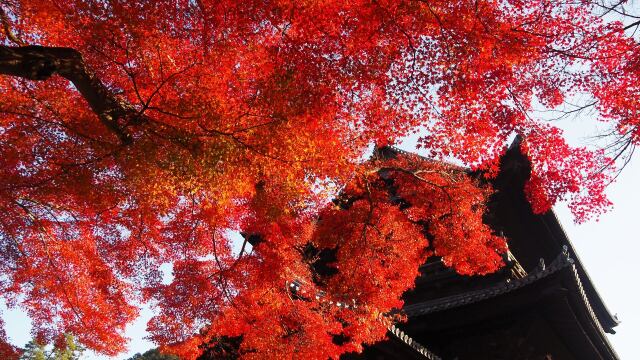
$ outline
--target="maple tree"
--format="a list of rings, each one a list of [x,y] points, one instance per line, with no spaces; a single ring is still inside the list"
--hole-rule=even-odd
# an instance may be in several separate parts
[[[534,168],[526,189],[533,209],[540,213],[565,199],[580,222],[596,216],[610,205],[604,193],[615,159],[605,151],[567,146],[560,130],[532,113],[535,108],[555,109],[579,96],[590,101],[577,109],[596,108],[600,120],[611,127],[622,151],[640,143],[638,46],[621,22],[604,22],[590,1],[509,0],[313,1],[80,1],[0,0],[0,66],[0,295],[9,306],[23,308],[36,323],[35,334],[44,341],[72,333],[88,348],[111,356],[125,349],[124,328],[137,316],[139,303],[154,303],[158,313],[148,324],[151,336],[163,349],[189,360],[201,355],[204,342],[214,347],[232,338],[242,358],[334,358],[385,337],[385,321],[402,305],[401,294],[412,286],[420,264],[430,255],[440,256],[461,274],[482,274],[497,270],[506,241],[481,222],[490,187],[460,168],[419,158],[361,161],[369,145],[382,146],[421,130],[420,146],[434,159],[453,158],[488,177],[495,175],[503,147],[515,133],[526,139],[523,148]],[[164,284],[161,265],[171,264],[174,279]],[[244,243],[235,247],[230,230],[244,233]],[[327,306],[312,299],[319,295],[343,306]],[[0,341],[1,351],[16,352],[8,343]],[[303,293],[286,286],[295,281]]]

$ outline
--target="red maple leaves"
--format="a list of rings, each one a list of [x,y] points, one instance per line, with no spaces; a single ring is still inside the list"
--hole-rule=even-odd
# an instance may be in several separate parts
[[[495,235],[481,220],[491,190],[459,168],[408,156],[403,158],[371,161],[341,193],[335,203],[321,211],[317,218],[297,217],[280,213],[277,223],[271,215],[256,214],[242,227],[257,235],[252,251],[233,258],[222,252],[209,259],[174,265],[176,277],[172,283],[154,290],[163,313],[152,321],[151,330],[159,343],[172,344],[167,350],[188,357],[199,354],[198,346],[204,342],[241,337],[239,352],[245,358],[286,358],[294,354],[308,358],[338,357],[342,353],[361,350],[362,343],[372,343],[384,338],[388,324],[379,318],[402,306],[401,295],[413,286],[420,265],[431,255],[441,256],[444,262],[464,274],[483,274],[495,271],[502,265],[501,255],[506,249],[506,240]],[[199,327],[203,328],[194,342],[193,335]],[[290,283],[301,288],[291,292]],[[224,239],[213,237],[211,242],[216,243]]]
[[[153,339],[193,359],[200,343],[234,338],[244,357],[277,357],[291,352],[313,357],[312,349],[324,349],[323,358],[354,350],[384,337],[384,325],[375,322],[377,315],[400,307],[400,295],[412,285],[419,264],[429,255],[437,255],[462,274],[484,274],[498,269],[505,242],[480,221],[490,190],[457,168],[412,158],[362,164],[361,158],[371,144],[385,145],[422,130],[419,145],[437,160],[451,157],[492,177],[505,144],[516,134],[523,136],[533,172],[526,190],[534,211],[543,213],[559,200],[567,200],[579,221],[598,214],[610,205],[604,193],[614,160],[601,151],[569,147],[557,129],[535,115],[534,109],[549,109],[581,97],[610,125],[622,151],[638,143],[638,49],[619,22],[605,23],[587,2],[511,1],[183,1],[127,2],[10,0],[0,2],[2,27],[0,38],[0,274],[0,295],[7,303],[24,308],[37,322],[35,333],[45,340],[70,331],[87,347],[112,355],[125,348],[124,326],[136,316],[138,301],[156,302],[158,313],[149,326]],[[327,308],[291,295],[283,284],[296,280],[336,301],[362,303],[358,309]],[[254,242],[236,247],[228,235],[231,230],[253,235]],[[159,267],[173,265],[173,281],[165,285]],[[338,194],[348,199],[336,208],[326,206],[329,198]]]

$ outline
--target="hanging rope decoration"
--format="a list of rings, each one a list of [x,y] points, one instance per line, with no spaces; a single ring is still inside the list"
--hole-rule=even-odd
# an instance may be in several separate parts
[[[346,309],[355,309],[358,307],[356,303],[355,299],[351,299],[351,304],[347,301],[334,301],[326,298],[326,294],[322,291],[312,294],[308,291],[302,287],[302,285],[297,279],[292,282],[287,282],[287,289],[289,294],[291,298],[296,297],[300,299],[310,301],[314,300],[324,305],[337,306],[335,307]]]
[[[358,308],[358,304],[356,303],[355,299],[351,299],[351,304],[347,301],[335,301],[328,299],[325,292],[321,291],[314,293],[305,289],[299,280],[294,280],[291,282],[286,282],[285,289],[291,300],[298,299],[308,301],[316,301],[323,305],[334,306],[343,309],[350,309],[354,310]],[[426,358],[430,360],[443,360],[405,333],[395,325],[393,320],[389,315],[376,311],[377,315],[377,320],[383,323],[387,329],[392,335],[411,347]]]

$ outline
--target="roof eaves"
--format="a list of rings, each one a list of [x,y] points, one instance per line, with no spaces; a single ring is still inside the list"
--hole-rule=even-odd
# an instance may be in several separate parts
[[[409,346],[414,350],[429,360],[442,360],[441,358],[422,345],[416,341],[403,331],[396,326],[392,324],[388,329],[391,334],[405,344]]]
[[[560,239],[564,246],[568,247],[568,251],[572,253],[575,260],[576,273],[580,275],[578,279],[584,281],[580,283],[583,291],[588,299],[590,304],[594,305],[596,309],[592,309],[600,326],[608,333],[615,334],[613,328],[617,326],[620,322],[618,318],[610,312],[583,264],[567,234],[554,211],[550,211],[547,216],[551,217],[552,221],[558,226]],[[546,224],[546,217],[542,217],[542,221]]]
[[[432,313],[462,306],[474,303],[508,293],[547,277],[569,266],[573,265],[574,261],[569,255],[567,250],[562,252],[551,264],[543,269],[538,270],[518,279],[510,279],[507,281],[491,287],[459,294],[419,303],[408,305],[403,308],[403,312],[409,317],[423,316]]]

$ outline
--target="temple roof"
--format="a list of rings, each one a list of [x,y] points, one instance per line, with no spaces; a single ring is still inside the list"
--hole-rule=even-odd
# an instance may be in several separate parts
[[[570,258],[567,252],[563,252],[549,265],[528,274],[524,277],[517,279],[510,279],[492,286],[476,290],[423,302],[415,303],[403,307],[403,313],[410,317],[416,317],[426,315],[435,312],[449,309],[489,299],[521,288],[555,273],[571,266],[574,267],[574,260]]]
[[[521,139],[517,138],[501,159],[501,170],[498,176],[494,181],[494,187],[503,194],[502,199],[504,205],[511,205],[513,209],[502,209],[498,217],[508,218],[504,213],[512,213],[507,221],[511,222],[508,227],[503,225],[505,234],[508,238],[510,247],[518,260],[522,263],[525,268],[531,267],[531,263],[538,264],[540,257],[548,261],[565,247],[574,260],[575,270],[582,282],[585,294],[592,306],[602,328],[609,333],[615,333],[614,329],[619,323],[618,318],[609,311],[604,301],[601,297],[574,247],[553,210],[538,215],[532,213],[531,208],[524,194],[524,184],[529,178],[531,171],[531,165],[528,159],[521,151]],[[524,222],[520,229],[516,229],[518,222]],[[531,247],[540,247],[540,251],[532,251]],[[522,234],[529,231],[535,234]]]
[[[424,322],[445,321],[440,326],[455,326],[447,323],[452,317],[459,317],[453,322],[461,324],[473,318],[480,319],[487,315],[477,311],[498,316],[504,311],[519,311],[540,305],[541,298],[551,294],[544,302],[548,308],[543,311],[553,315],[549,326],[560,332],[570,348],[586,357],[597,352],[599,359],[618,359],[604,332],[615,333],[613,329],[620,322],[607,308],[570,241],[553,211],[542,214],[534,214],[524,192],[524,186],[531,173],[531,165],[527,157],[520,150],[521,139],[516,139],[502,157],[498,176],[490,181],[496,191],[488,207],[489,211],[486,221],[498,232],[502,233],[508,240],[509,250],[506,269],[493,275],[469,277],[458,275],[438,261],[431,261],[421,268],[422,275],[416,280],[416,289],[406,294],[404,312],[409,318],[408,323],[400,325],[411,336],[431,348],[433,343],[422,332],[430,327]],[[410,156],[429,161],[433,160],[392,147],[377,149],[376,155],[380,157]],[[558,291],[565,295],[557,295]]]
[[[552,210],[540,215],[533,214],[524,194],[524,186],[531,173],[531,166],[529,160],[521,151],[522,138],[517,137],[508,148],[506,152],[501,159],[500,172],[497,178],[493,180],[493,185],[497,191],[499,205],[509,205],[507,212],[512,214],[515,209],[519,218],[513,221],[509,219],[505,221],[504,216],[494,216],[499,224],[491,224],[498,228],[507,237],[515,265],[521,269],[533,269],[541,260],[552,261],[554,257],[564,249],[571,255],[575,269],[583,284],[585,294],[592,305],[594,313],[604,331],[610,333],[615,333],[613,328],[619,324],[618,318],[610,312],[589,276],[572,243],[566,234],[556,215]],[[410,156],[429,161],[434,160],[394,147],[385,147],[377,150],[382,157],[401,156]],[[517,232],[526,232],[529,228],[536,228],[541,236],[534,238],[530,236],[523,236]],[[537,251],[530,251],[532,246],[541,245],[541,249]],[[514,230],[516,223],[524,223],[521,228]],[[520,246],[516,242],[525,243],[530,246]]]

